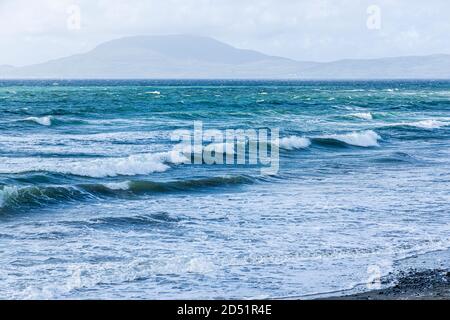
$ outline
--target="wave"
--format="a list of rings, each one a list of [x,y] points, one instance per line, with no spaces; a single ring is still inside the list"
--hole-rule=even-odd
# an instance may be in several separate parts
[[[436,120],[423,120],[418,122],[406,123],[402,125],[426,129],[434,129],[449,125],[448,123],[443,122]]]
[[[75,187],[55,186],[49,187],[29,186],[25,187],[9,186],[4,186],[0,191],[0,210],[10,209],[14,208],[40,206],[45,204],[56,203],[63,201],[72,201],[78,199],[89,198],[93,198],[93,196],[80,190]]]
[[[315,141],[322,144],[335,144],[335,142],[343,143],[349,145],[361,147],[375,147],[379,146],[378,140],[382,139],[377,133],[371,130],[367,130],[360,132],[353,132],[345,134],[340,134],[328,135],[314,138],[314,142]]]
[[[220,143],[212,143],[205,146],[201,146],[200,148],[196,148],[196,147],[189,144],[181,143],[174,146],[173,152],[178,152],[188,158],[193,155],[197,156],[198,155],[203,154],[204,151],[217,153],[220,154],[227,154],[234,155],[236,152],[235,148],[235,144],[230,142],[224,142]]]
[[[371,130],[366,130],[368,131],[345,133],[347,134],[338,134],[313,137],[296,136],[294,135],[280,138],[278,144],[277,144],[279,148],[289,151],[309,148],[313,143],[317,143],[321,145],[330,145],[343,144],[361,147],[372,147],[379,146],[378,142],[381,138],[377,133]],[[217,153],[231,154],[232,156],[236,152],[234,143],[215,143],[196,149],[188,144],[179,144],[174,147],[174,151],[178,152],[187,158],[193,155],[195,156],[206,150],[209,151],[214,151]]]
[[[9,199],[17,195],[18,193],[18,188],[16,187],[12,187],[6,186],[1,189],[0,192],[0,208],[3,208],[6,203],[7,203]]]
[[[148,227],[154,225],[168,225],[179,222],[181,219],[178,217],[171,217],[168,213],[162,212],[161,213],[149,214],[141,214],[130,216],[120,216],[97,218],[92,219],[86,221],[78,222],[79,225],[84,225],[91,228],[114,227],[122,227],[129,228],[131,224],[135,227],[141,226]]]
[[[197,155],[205,151],[221,154],[236,155],[236,147],[235,143],[227,142],[222,143],[212,143],[197,149],[192,146],[188,144],[179,144],[174,147],[174,150],[181,152],[184,156],[188,157],[192,155]],[[302,149],[309,147],[311,144],[311,140],[307,138],[295,136],[290,136],[288,137],[280,138],[278,144],[281,149],[289,150]],[[246,146],[250,143],[246,140],[245,144]],[[245,143],[239,142],[236,144],[243,144]]]
[[[311,145],[311,140],[307,138],[295,136],[288,136],[290,137],[285,137],[280,139],[279,142],[279,147],[286,150],[302,149],[307,148]]]
[[[171,164],[180,164],[186,162],[187,158],[179,152],[175,150],[166,152],[141,154],[131,155],[127,157],[107,158],[100,158],[93,160],[87,160],[69,161],[60,159],[46,164],[42,164],[42,159],[34,161],[28,161],[7,166],[8,170],[3,173],[14,173],[37,172],[41,171],[96,178],[122,176],[144,175],[156,172],[163,172],[169,169]]]
[[[366,113],[358,113],[350,114],[351,117],[357,118],[365,120],[373,120],[373,116],[372,113],[368,112]]]
[[[128,181],[113,183],[89,184],[83,184],[68,186],[26,186],[22,187],[14,186],[4,186],[0,191],[0,209],[18,209],[22,207],[33,207],[61,203],[66,203],[70,201],[79,201],[87,199],[100,199],[108,197],[127,197],[134,195],[138,196],[143,194],[191,191],[236,185],[247,184],[253,183],[256,179],[246,176],[220,176],[218,177],[160,182],[140,180],[134,181]]]
[[[52,121],[53,117],[51,116],[45,116],[43,117],[29,117],[23,120],[24,121],[28,121],[33,122],[40,125],[45,126],[50,126],[52,125]]]
[[[433,119],[426,119],[428,120],[423,120],[412,122],[387,123],[382,125],[381,128],[402,128],[406,127],[413,128],[425,129],[429,130],[434,129],[438,129],[442,127],[449,126],[450,126],[450,122],[444,122],[439,120]]]
[[[370,161],[374,162],[383,163],[417,163],[421,161],[422,160],[420,160],[414,156],[404,152],[394,152],[392,153],[376,157],[371,159]]]
[[[58,168],[57,172],[61,173],[98,178],[105,177],[125,176],[144,175],[156,172],[163,172],[170,168],[169,164],[179,164],[185,162],[186,158],[178,152],[162,152],[162,153],[133,155],[122,158],[115,158],[99,159],[74,163],[70,165]],[[53,167],[47,171],[55,171]]]
[[[241,175],[242,176],[225,176],[196,179],[181,180],[162,182],[158,182],[141,180],[116,183],[82,185],[81,187],[85,190],[94,193],[106,193],[126,191],[136,194],[149,193],[161,193],[181,191],[186,191],[198,189],[225,186],[231,185],[248,184],[253,183],[256,179]]]

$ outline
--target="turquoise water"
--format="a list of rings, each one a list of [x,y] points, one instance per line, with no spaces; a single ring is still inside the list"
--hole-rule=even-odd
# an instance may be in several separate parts
[[[399,259],[417,254],[450,247],[450,82],[379,81],[373,82],[142,81],[0,81],[0,298],[269,298],[294,297],[352,288],[368,281],[371,266],[378,266],[382,275],[392,271]],[[280,165],[277,175],[263,175],[258,165],[233,165],[183,164],[172,152],[177,144],[169,139],[175,129],[193,130],[193,121],[202,121],[206,130],[280,128]]]

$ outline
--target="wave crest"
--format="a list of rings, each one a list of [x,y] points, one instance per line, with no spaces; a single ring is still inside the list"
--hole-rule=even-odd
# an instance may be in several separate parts
[[[361,119],[366,120],[373,120],[373,116],[372,113],[368,112],[366,113],[356,113],[349,115],[352,117]]]
[[[311,144],[311,140],[307,138],[295,136],[288,136],[290,137],[285,137],[280,139],[279,142],[279,147],[286,150],[303,149],[309,147]]]
[[[45,126],[51,126],[52,124],[52,116],[46,116],[42,117],[29,117],[23,120],[26,121],[33,122],[40,125]]]
[[[424,120],[420,121],[411,123],[406,123],[403,125],[410,126],[426,129],[434,129],[439,128],[445,126],[449,125],[448,124],[437,120]]]
[[[122,176],[144,175],[156,172],[163,172],[170,168],[169,164],[181,164],[188,160],[184,155],[175,150],[166,152],[154,153],[137,154],[126,157],[108,158],[100,158],[93,160],[84,160],[70,161],[67,159],[52,160],[42,164],[42,159],[38,159],[35,163],[34,161],[23,162],[19,164],[10,164],[5,172],[12,174],[30,172],[37,172],[42,171],[54,173],[75,175],[96,178]]]
[[[377,133],[371,130],[359,132],[353,132],[345,134],[337,134],[325,136],[318,138],[319,141],[324,139],[327,140],[333,140],[342,142],[346,144],[361,147],[374,147],[379,146],[378,140],[382,138],[377,134]]]
[[[138,196],[144,194],[152,194],[191,191],[235,185],[250,184],[254,182],[254,178],[243,176],[220,176],[208,178],[168,181],[164,182],[141,180],[118,182],[91,184],[49,186],[25,186],[21,187],[13,186],[4,186],[0,191],[0,209],[16,209],[40,206],[70,201],[79,201],[87,199],[93,199],[119,197],[133,195]]]

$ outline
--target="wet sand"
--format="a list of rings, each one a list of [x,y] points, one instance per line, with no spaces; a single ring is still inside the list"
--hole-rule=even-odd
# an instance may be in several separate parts
[[[384,289],[377,290],[345,296],[332,298],[334,300],[445,300],[450,299],[450,270],[427,270],[423,271],[411,270],[407,272],[399,273],[397,282],[394,286]]]
[[[394,271],[382,279],[382,288],[378,290],[372,290],[364,292],[349,293],[347,292],[336,293],[326,299],[339,300],[450,300],[450,250],[446,249],[444,250],[438,250],[414,256],[395,262]]]

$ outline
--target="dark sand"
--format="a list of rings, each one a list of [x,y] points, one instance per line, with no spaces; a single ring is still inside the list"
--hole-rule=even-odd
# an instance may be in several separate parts
[[[343,296],[330,299],[337,300],[431,300],[443,300],[450,299],[450,271],[446,270],[427,270],[423,271],[412,270],[400,273],[394,286],[384,289],[355,294],[347,296]]]
[[[385,285],[383,289],[349,294],[351,293],[342,292],[326,299],[339,300],[438,300],[450,300],[450,249],[434,251],[414,256],[395,262],[394,266],[396,270],[380,281]]]

